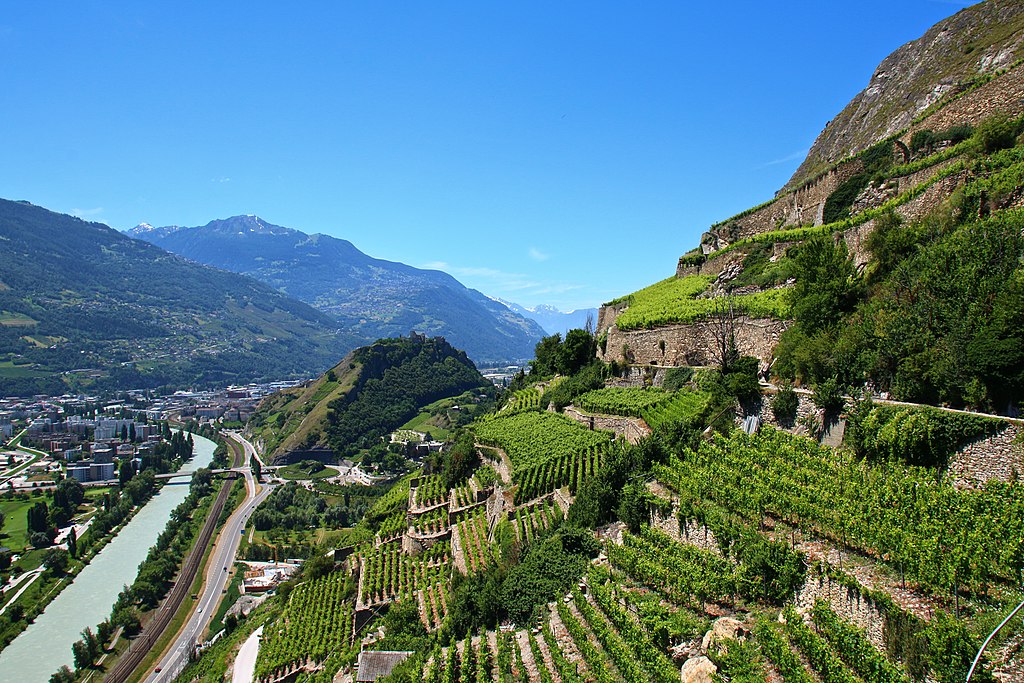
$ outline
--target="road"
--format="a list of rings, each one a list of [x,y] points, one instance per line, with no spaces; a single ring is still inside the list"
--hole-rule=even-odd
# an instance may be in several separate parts
[[[208,564],[203,588],[186,623],[179,632],[173,643],[157,664],[155,669],[144,680],[148,683],[164,683],[172,680],[187,665],[190,652],[207,628],[218,608],[219,603],[229,582],[229,577],[244,529],[251,514],[271,492],[273,488],[256,482],[250,471],[245,471],[246,489],[246,499],[226,522],[211,554]],[[227,436],[244,448],[246,463],[252,446],[238,434],[226,431]]]
[[[260,640],[264,627],[260,626],[242,645],[235,659],[232,677],[232,683],[251,683],[254,675],[256,659],[258,654]]]

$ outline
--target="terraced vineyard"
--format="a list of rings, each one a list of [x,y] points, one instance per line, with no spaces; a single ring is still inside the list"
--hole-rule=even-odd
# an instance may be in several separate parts
[[[570,493],[574,494],[581,483],[593,476],[600,466],[604,456],[609,448],[613,447],[609,441],[600,445],[552,459],[542,464],[520,470],[513,478],[519,484],[515,496],[516,503],[521,504],[565,486],[569,487]]]
[[[488,541],[488,532],[486,515],[481,507],[465,517],[456,526],[461,543],[465,569],[470,573],[482,570],[489,563],[493,560],[493,550]]]
[[[697,298],[706,290],[713,278],[700,275],[692,275],[679,278],[671,277],[625,297],[628,307],[616,318],[615,323],[620,330],[647,329],[674,323],[691,323],[714,314],[722,305],[722,301],[711,298]],[[731,300],[734,310],[748,315],[753,318],[773,318],[785,320],[791,317],[790,299],[788,289],[770,289],[765,291],[734,296]]]
[[[934,471],[893,462],[872,466],[847,454],[818,446],[812,441],[767,428],[754,438],[739,433],[702,443],[699,451],[686,453],[654,468],[655,477],[665,486],[681,495],[684,515],[697,518],[715,507],[759,525],[766,515],[818,533],[839,544],[851,546],[876,557],[885,557],[893,566],[935,592],[945,593],[955,586],[975,591],[995,581],[1016,581],[1022,560],[1014,549],[1024,547],[1024,487],[992,481],[980,490],[960,491],[944,480],[936,480]]]
[[[552,499],[548,498],[534,505],[518,508],[513,512],[512,517],[518,539],[527,543],[532,542],[540,533],[556,525],[562,520],[563,516],[561,509]]]
[[[564,454],[579,452],[611,440],[611,433],[589,430],[569,418],[554,413],[542,412],[528,412],[506,417],[502,417],[477,425],[476,433],[481,442],[501,448],[507,453],[512,462],[514,472],[546,463]]]
[[[672,393],[653,387],[608,387],[600,389],[593,390],[583,394],[574,403],[584,410],[597,413],[640,417],[644,412],[674,397]]]
[[[349,649],[353,627],[353,605],[346,595],[350,588],[348,575],[335,573],[300,585],[292,591],[282,616],[264,630],[255,668],[256,678],[266,678],[306,657],[321,660],[333,653]]]
[[[418,587],[448,576],[447,555],[444,550],[444,543],[433,547],[433,557],[423,556],[414,557],[402,552],[401,547],[395,544],[390,544],[374,549],[368,549],[360,554],[361,567],[360,588],[360,598],[363,603],[370,604],[391,600],[411,598]]]

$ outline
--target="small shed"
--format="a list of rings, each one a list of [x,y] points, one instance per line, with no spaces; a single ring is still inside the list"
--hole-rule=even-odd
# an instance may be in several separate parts
[[[410,651],[364,651],[359,652],[357,673],[355,679],[355,683],[370,683],[390,674],[395,667],[414,653]]]

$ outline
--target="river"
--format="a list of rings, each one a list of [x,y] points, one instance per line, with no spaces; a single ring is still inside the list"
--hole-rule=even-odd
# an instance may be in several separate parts
[[[178,483],[167,483],[99,553],[27,629],[0,653],[0,680],[22,683],[47,683],[52,673],[65,664],[73,668],[72,646],[86,627],[93,627],[109,615],[110,609],[125,584],[132,584],[140,564],[166,525],[172,511],[187,497],[190,480],[183,479]],[[194,435],[194,457],[177,471],[186,472],[209,466],[216,444],[206,438]]]

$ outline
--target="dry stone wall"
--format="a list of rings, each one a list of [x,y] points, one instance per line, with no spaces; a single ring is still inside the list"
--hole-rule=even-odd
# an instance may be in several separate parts
[[[955,485],[962,487],[976,487],[991,479],[995,479],[1006,482],[1014,480],[1024,473],[1024,444],[1022,444],[1024,430],[1019,424],[1012,424],[1001,432],[993,436],[977,440],[961,448],[948,462],[948,475],[952,477]]]
[[[809,613],[818,599],[826,601],[839,617],[865,630],[868,638],[876,648],[885,651],[885,642],[884,635],[886,616],[875,604],[863,596],[859,591],[852,589],[825,575],[816,575],[809,573],[805,582],[796,595],[795,606],[798,611],[804,614]]]
[[[622,416],[602,415],[585,412],[573,406],[566,406],[563,411],[564,415],[586,426],[591,430],[598,430],[609,431],[626,439],[629,443],[636,445],[642,439],[650,435],[651,431],[647,424],[640,418]]]
[[[709,229],[702,237],[701,248],[707,254],[722,248],[733,242],[787,226],[812,225],[822,225],[825,202],[838,186],[864,169],[860,159],[851,159],[840,164],[816,178],[809,181],[795,190],[779,196],[772,202],[749,214],[733,220],[728,220]]]
[[[914,133],[919,130],[943,131],[953,125],[965,123],[975,125],[996,114],[1001,113],[1015,116],[1024,111],[1024,68],[1018,67],[971,91],[965,93],[917,124],[913,124],[900,139],[908,145]]]
[[[653,364],[661,366],[700,366],[717,364],[714,350],[716,346],[713,327],[710,323],[701,321],[696,323],[667,325],[652,329],[622,331],[614,326],[599,328],[607,331],[607,340],[604,353],[599,351],[599,357],[606,362]],[[790,322],[768,319],[755,319],[740,315],[735,321],[734,329],[736,345],[741,354],[754,356],[763,361],[768,361],[781,335],[789,326]]]

